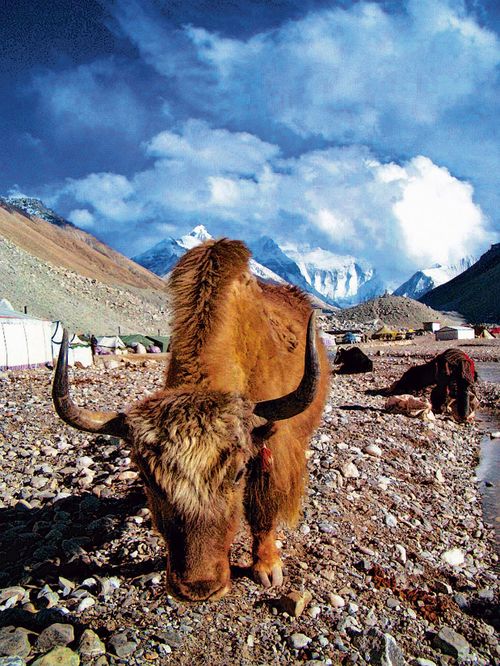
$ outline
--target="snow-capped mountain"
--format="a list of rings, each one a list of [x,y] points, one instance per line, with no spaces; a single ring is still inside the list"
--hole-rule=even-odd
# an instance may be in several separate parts
[[[444,266],[437,264],[429,268],[420,270],[415,273],[405,282],[394,291],[394,295],[405,296],[415,299],[421,298],[424,294],[456,277],[472,266],[478,259],[468,256],[463,258],[456,264],[448,266]]]
[[[384,293],[385,287],[374,269],[363,264],[350,255],[338,255],[318,247],[314,248],[290,246],[283,246],[282,250],[295,262],[308,287],[308,291],[312,290],[330,303],[337,304],[344,307],[356,304]]]
[[[177,239],[171,237],[163,240],[142,254],[133,257],[133,260],[161,277],[165,277],[172,269],[180,257],[188,250],[205,241],[213,238],[203,225],[198,225],[189,233]],[[250,269],[255,275],[267,281],[278,283],[285,283],[284,279],[270,269],[251,258],[250,263]]]
[[[15,195],[17,196],[0,197],[0,200],[9,206],[24,212],[31,216],[36,216],[59,227],[74,226],[71,222],[62,217],[49,208],[40,200],[35,198]]]
[[[293,246],[280,247],[274,240],[268,237],[263,237],[249,244],[253,256],[250,266],[253,273],[264,280],[275,282],[288,282],[299,287],[325,302],[334,305],[349,306],[384,293],[385,287],[381,282],[373,269],[363,266],[351,256],[336,255],[320,248],[300,248]],[[212,237],[203,225],[198,225],[188,234],[178,239],[166,238],[147,251],[133,258],[136,262],[163,277],[168,274],[185,251]]]

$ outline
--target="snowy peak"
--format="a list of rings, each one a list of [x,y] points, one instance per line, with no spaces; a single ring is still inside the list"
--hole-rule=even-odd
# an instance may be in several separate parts
[[[188,234],[183,236],[176,241],[183,247],[190,249],[207,240],[212,240],[213,238],[204,225],[199,224]]]
[[[384,293],[385,287],[372,268],[362,264],[349,255],[338,255],[318,247],[312,248],[306,247],[284,246],[283,249],[286,254],[295,261],[301,274],[309,286],[309,291],[313,290],[330,303],[345,306],[352,305]]]
[[[56,213],[45,205],[41,200],[35,198],[16,195],[17,196],[0,197],[0,201],[8,206],[28,214],[28,215],[40,218],[57,226],[62,227],[69,226],[74,227],[74,225],[70,222]]]
[[[321,248],[286,246],[281,247],[271,237],[264,236],[248,245],[254,257],[250,262],[250,269],[257,276],[267,281],[278,283],[289,283],[297,286],[323,301],[332,305],[349,306],[374,297],[385,292],[385,288],[373,269],[362,264],[349,255],[337,255]],[[160,276],[164,277],[170,272],[177,261],[185,252],[206,240],[212,239],[211,235],[203,225],[198,225],[189,233],[177,239],[169,238],[163,240],[147,251],[133,258],[136,262]]]
[[[133,258],[133,260],[161,277],[165,277],[172,269],[179,259],[186,251],[195,247],[205,241],[214,239],[208,231],[203,225],[197,225],[192,231],[178,239],[166,238],[145,252]],[[259,263],[254,259],[250,259],[250,269],[256,276],[266,281],[277,283],[284,283],[285,281],[281,276],[268,267]]]
[[[434,288],[446,283],[472,266],[476,261],[475,257],[467,256],[456,263],[448,266],[443,266],[437,263],[430,268],[420,270],[415,273],[404,283],[393,292],[396,296],[406,296],[415,299],[419,299]]]

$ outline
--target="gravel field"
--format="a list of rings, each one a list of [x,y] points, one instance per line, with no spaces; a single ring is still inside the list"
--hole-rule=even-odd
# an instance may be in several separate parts
[[[233,587],[230,594],[218,603],[186,604],[175,601],[163,589],[164,547],[152,529],[141,486],[124,444],[118,440],[79,433],[61,423],[53,412],[50,399],[51,372],[47,369],[0,373],[0,665],[155,664],[395,664],[500,664],[498,603],[498,555],[495,551],[494,525],[483,522],[480,487],[475,476],[483,424],[459,425],[438,415],[433,422],[384,412],[384,398],[366,395],[365,390],[387,385],[411,365],[447,348],[425,337],[406,343],[364,345],[374,364],[373,374],[334,376],[322,424],[312,441],[309,463],[310,478],[302,518],[296,529],[279,532],[285,568],[284,587],[265,591],[248,577],[250,536],[244,525],[233,547]],[[72,371],[73,395],[78,402],[92,408],[119,409],[162,385],[163,365],[150,360],[133,363],[125,360],[117,369],[93,368]],[[477,361],[500,361],[500,340],[470,343],[462,348]],[[485,412],[499,408],[500,386],[480,381],[479,393]]]

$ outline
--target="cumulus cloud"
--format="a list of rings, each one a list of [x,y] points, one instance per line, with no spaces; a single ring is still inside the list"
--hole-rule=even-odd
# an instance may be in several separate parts
[[[204,122],[187,122],[176,131],[163,132],[154,137],[144,149],[156,159],[151,166],[130,178],[110,173],[92,174],[83,179],[68,181],[61,194],[72,197],[99,221],[100,229],[131,255],[138,251],[131,233],[116,237],[125,223],[140,222],[151,238],[160,233],[159,223],[169,226],[174,220],[179,233],[198,221],[206,222],[214,233],[250,239],[263,233],[274,236],[277,240],[316,243],[334,252],[353,255],[374,265],[383,276],[405,278],[411,271],[437,263],[451,263],[468,254],[476,254],[485,248],[490,238],[488,223],[476,202],[472,186],[452,176],[447,169],[422,156],[415,157],[403,163],[380,162],[368,148],[356,146],[310,151],[296,158],[283,158],[276,147],[247,134],[211,128]]]
[[[185,113],[210,118],[212,124],[246,130],[274,142],[278,136],[282,147],[295,145],[292,136],[305,142],[319,138],[335,144],[366,144],[376,152],[398,159],[403,155],[425,154],[476,184],[491,215],[498,209],[500,182],[491,169],[500,159],[499,143],[497,139],[499,38],[479,23],[460,0],[406,0],[395,10],[374,2],[353,2],[351,6],[318,9],[273,29],[260,31],[244,39],[223,35],[196,25],[173,26],[148,2],[137,3],[129,0],[117,3],[114,10],[125,34],[133,41],[144,58],[163,77],[173,99],[183,101]]]

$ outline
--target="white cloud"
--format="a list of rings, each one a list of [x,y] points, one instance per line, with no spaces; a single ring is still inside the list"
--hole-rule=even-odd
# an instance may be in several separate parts
[[[91,229],[94,227],[95,221],[94,215],[87,209],[74,209],[69,213],[68,218],[72,223],[79,227],[83,229]]]
[[[500,60],[499,36],[482,26],[461,0],[409,0],[399,3],[354,2],[347,8],[324,8],[243,39],[220,35],[198,26],[172,27],[150,2],[118,1],[115,11],[124,32],[135,43],[143,57],[163,78],[172,98],[193,115],[210,119],[213,125],[241,129],[279,143],[283,148],[320,137],[329,143],[369,145],[375,154],[398,160],[401,155],[425,155],[472,182],[491,216],[500,207],[500,145],[498,141],[498,75]]]
[[[123,225],[133,221],[143,224],[142,235],[159,222],[169,225],[174,221],[179,232],[198,221],[206,222],[213,232],[248,239],[264,233],[281,240],[314,243],[340,254],[349,253],[376,266],[383,275],[407,277],[410,272],[437,262],[450,263],[468,254],[476,254],[484,249],[490,239],[487,220],[474,200],[472,185],[454,178],[447,169],[435,164],[427,157],[419,156],[399,165],[390,162],[382,163],[365,147],[331,148],[307,152],[297,158],[281,158],[277,148],[254,137],[208,127],[206,123],[187,123],[177,132],[163,132],[152,139],[146,150],[158,157],[151,167],[129,179],[110,173],[92,174],[81,180],[68,180],[63,192],[88,208],[115,242]],[[129,254],[135,253],[134,233],[123,234],[119,241]]]

